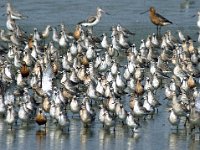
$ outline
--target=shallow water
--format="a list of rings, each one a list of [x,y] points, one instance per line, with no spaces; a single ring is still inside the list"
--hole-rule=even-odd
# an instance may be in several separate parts
[[[142,122],[140,131],[133,135],[131,133],[127,128],[117,124],[116,131],[103,129],[97,118],[91,128],[87,129],[83,128],[78,117],[71,119],[69,131],[65,130],[61,131],[54,125],[48,125],[46,133],[38,127],[35,123],[31,123],[28,127],[24,126],[16,125],[13,131],[9,130],[3,119],[0,120],[0,149],[46,149],[52,150],[57,149],[106,149],[140,149],[157,150],[196,149],[200,149],[200,141],[198,135],[200,134],[191,135],[181,126],[179,131],[173,130],[167,120],[168,116],[168,113],[166,109],[167,102],[163,100],[163,93],[160,91],[159,99],[162,104],[159,108],[159,112],[155,115],[154,119],[148,119]],[[192,17],[200,8],[200,1],[190,0],[156,0],[152,1],[144,0],[127,0],[123,1],[117,0],[94,0],[90,1],[86,0],[66,0],[41,0],[21,0],[19,1],[13,1],[13,5],[16,9],[28,16],[28,19],[19,21],[20,26],[22,26],[25,31],[32,32],[34,27],[37,27],[40,31],[44,29],[47,24],[54,26],[56,26],[62,22],[69,28],[69,31],[73,31],[75,24],[85,19],[90,15],[94,14],[98,5],[111,14],[109,15],[104,15],[100,23],[94,27],[94,32],[99,35],[105,32],[110,33],[110,29],[112,25],[117,25],[118,23],[136,33],[133,42],[139,45],[141,39],[147,37],[147,35],[156,32],[156,27],[149,22],[148,14],[140,15],[140,12],[147,10],[149,6],[153,6],[164,16],[174,23],[173,24],[162,28],[162,32],[169,30],[173,30],[173,35],[177,36],[176,30],[181,29],[184,34],[188,35],[197,40],[197,33],[198,29],[196,26],[197,17]],[[0,27],[5,29],[5,23],[6,17],[3,15],[5,11],[5,7],[0,7]],[[4,5],[7,1],[1,0],[0,5]]]

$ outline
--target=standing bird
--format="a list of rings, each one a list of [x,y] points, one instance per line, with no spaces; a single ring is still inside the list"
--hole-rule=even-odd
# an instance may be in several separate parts
[[[157,34],[160,33],[161,27],[164,26],[171,24],[174,24],[172,22],[160,15],[161,14],[156,13],[156,11],[154,7],[150,7],[149,11],[148,9],[149,13],[149,16],[152,23],[157,26]],[[146,11],[142,13],[148,12]]]
[[[102,13],[109,14],[103,10],[99,7],[97,7],[96,11],[96,15],[95,16],[91,16],[85,21],[80,22],[79,24],[81,24],[83,26],[87,27],[91,27],[91,28],[97,24],[98,24],[101,19],[102,15]]]
[[[15,114],[14,110],[13,105],[8,105],[7,108],[6,119],[4,120],[8,123],[7,124],[11,126],[11,131],[13,128],[13,124],[15,121]]]
[[[74,32],[73,35],[76,41],[81,37],[81,32],[82,28],[81,30],[81,25],[78,24],[78,26],[77,24]]]
[[[200,28],[200,11],[197,12],[198,18],[197,23],[197,27]]]
[[[180,123],[180,117],[176,115],[173,109],[171,107],[169,111],[170,113],[170,114],[168,118],[168,119],[171,124],[172,125],[177,127],[178,130],[178,126]]]
[[[132,130],[132,133],[136,132],[137,130],[140,126],[139,122],[137,122],[133,115],[132,116],[131,112],[128,112],[127,114],[126,123],[128,127]]]
[[[47,119],[45,113],[44,115],[44,110],[43,112],[42,108],[39,108],[39,112],[37,114],[35,118],[36,123],[41,126],[41,125],[45,125],[45,129],[46,127]]]
[[[22,67],[21,65],[20,71],[22,75],[22,77],[28,77],[29,76],[29,72],[30,72],[28,67],[25,61],[22,61]]]

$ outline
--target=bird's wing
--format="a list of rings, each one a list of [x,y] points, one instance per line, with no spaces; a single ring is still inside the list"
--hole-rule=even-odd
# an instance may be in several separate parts
[[[173,23],[159,14],[156,13],[155,15],[159,18],[160,22],[161,21],[167,22],[172,24]]]
[[[92,16],[88,18],[87,21],[89,23],[91,23],[95,21],[96,19],[96,17],[94,16]]]

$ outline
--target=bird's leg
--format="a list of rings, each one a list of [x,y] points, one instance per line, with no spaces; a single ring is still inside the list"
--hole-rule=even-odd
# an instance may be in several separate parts
[[[115,134],[116,129],[115,131],[115,125],[113,129],[113,130]]]
[[[133,137],[135,132],[134,133],[134,129],[131,129],[132,133],[132,137]]]
[[[186,119],[184,123],[184,127],[186,127],[187,123],[188,121],[189,123],[189,118],[187,116]]]
[[[159,30],[159,35],[161,35],[161,26],[158,26]]]
[[[157,26],[157,37],[159,35],[159,31],[158,33],[159,29],[159,26],[157,24],[156,28]]]

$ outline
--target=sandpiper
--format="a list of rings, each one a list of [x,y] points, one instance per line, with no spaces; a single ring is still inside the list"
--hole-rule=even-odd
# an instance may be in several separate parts
[[[132,133],[135,133],[137,131],[138,127],[140,127],[139,121],[138,123],[132,114],[130,113],[132,112],[128,112],[127,114],[126,123],[128,126],[132,131]]]
[[[108,14],[108,13],[104,11],[104,10],[99,7],[97,7],[96,11],[96,15],[95,16],[91,16],[85,21],[80,22],[81,25],[84,26],[92,27],[99,23],[100,19],[101,21],[102,13],[104,13]]]
[[[11,131],[13,128],[13,124],[15,120],[15,112],[13,106],[14,105],[8,105],[7,108],[6,120],[5,120],[11,127]]]
[[[149,16],[152,23],[157,26],[157,34],[161,33],[160,32],[161,27],[164,26],[171,24],[173,23],[159,14],[157,13],[156,12],[156,11],[154,7],[150,7],[149,11],[148,9],[149,13]]]
[[[43,125],[45,125],[45,129],[46,127],[47,119],[45,114],[44,113],[43,109],[41,108],[39,108],[38,112],[35,118],[36,123],[40,126]]]
[[[200,28],[200,12],[199,11],[197,12],[198,18],[197,23],[197,27]]]

